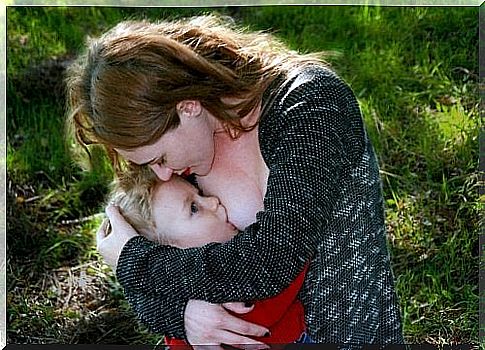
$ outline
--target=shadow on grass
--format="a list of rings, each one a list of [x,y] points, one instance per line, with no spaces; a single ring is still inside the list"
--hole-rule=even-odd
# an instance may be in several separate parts
[[[9,196],[9,215],[7,215],[8,238],[7,277],[7,316],[8,320],[7,339],[8,343],[65,344],[86,344],[93,343],[116,344],[156,344],[159,337],[149,334],[138,322],[127,304],[110,268],[101,262],[96,253],[92,234],[98,221],[85,228],[78,224],[66,227],[57,220],[49,223],[49,217],[37,212],[31,201],[32,208],[26,208],[26,204],[13,203],[13,198]]]
[[[150,335],[138,322],[128,306],[124,301],[119,290],[119,286],[114,283],[112,276],[107,276],[102,264],[93,261],[81,265],[56,269],[44,272],[38,284],[30,283],[19,290],[9,291],[8,321],[9,325],[7,335],[9,343],[33,344],[156,344],[160,338],[154,335]]]

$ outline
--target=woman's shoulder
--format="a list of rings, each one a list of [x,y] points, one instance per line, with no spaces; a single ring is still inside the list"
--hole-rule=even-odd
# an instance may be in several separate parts
[[[293,71],[288,74],[289,79],[294,79],[298,80],[301,79],[311,81],[317,81],[322,78],[325,81],[330,81],[343,82],[337,73],[330,66],[322,64],[307,64]]]
[[[277,80],[270,89],[268,96],[270,96],[267,100],[269,106],[275,111],[282,112],[286,109],[290,109],[296,104],[309,100],[323,104],[328,103],[342,106],[342,103],[346,104],[349,98],[355,100],[354,94],[347,83],[333,70],[329,67],[324,65],[310,64],[294,70]]]
[[[348,111],[349,107],[355,112],[358,105],[356,97],[350,87],[335,71],[328,67],[323,65],[311,64],[302,67],[291,72],[274,84],[268,94],[268,98],[263,102],[264,108],[263,119],[267,118],[271,119],[277,117],[281,122],[281,118],[296,107],[305,105],[313,110],[319,110],[323,109],[339,111]],[[359,117],[361,113],[352,113]]]
[[[320,94],[321,97],[328,97],[328,99],[337,98],[350,92],[351,94],[351,90],[349,86],[342,77],[329,67],[321,65],[311,65],[300,68],[302,69],[296,72],[295,72],[293,77],[290,76],[290,80],[294,81],[289,87],[289,93],[304,93],[313,92],[313,94]]]
[[[323,139],[333,133],[338,136],[341,141],[349,145],[358,142],[361,146],[365,137],[362,117],[357,99],[348,84],[331,69],[325,66],[309,65],[291,73],[273,94],[273,99],[262,115],[260,126],[260,142],[269,148],[266,153],[270,154],[276,143],[283,136],[293,135],[297,137],[304,134],[323,135],[318,139]]]

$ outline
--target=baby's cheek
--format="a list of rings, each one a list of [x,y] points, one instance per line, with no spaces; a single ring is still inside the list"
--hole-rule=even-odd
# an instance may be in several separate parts
[[[231,240],[239,231],[231,224],[229,224],[228,226],[227,224],[224,234],[225,239],[223,240],[227,241]]]

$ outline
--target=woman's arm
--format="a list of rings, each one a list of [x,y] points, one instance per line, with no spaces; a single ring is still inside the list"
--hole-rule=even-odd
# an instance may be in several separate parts
[[[191,345],[204,344],[213,344],[212,349],[216,349],[216,345],[223,343],[253,345],[255,349],[260,348],[265,348],[264,344],[249,337],[262,337],[268,332],[267,328],[250,323],[230,314],[228,310],[243,314],[251,311],[252,307],[247,308],[239,306],[238,303],[229,303],[221,305],[211,304],[207,302],[198,300],[190,300],[187,304],[171,299],[160,300],[156,294],[146,293],[139,295],[128,293],[124,295],[134,310],[139,316],[141,321],[153,332],[163,334],[168,337],[188,340]],[[184,311],[186,307],[188,312],[182,314],[184,322],[178,325],[179,317],[171,318],[162,313],[172,303]],[[184,323],[193,331],[183,334]]]
[[[228,242],[223,244],[213,243],[200,248],[182,249],[154,244],[141,237],[131,239],[124,247],[119,259],[117,277],[127,292],[140,296],[136,302],[140,305],[144,303],[143,296],[148,291],[155,293],[162,299],[184,301],[191,299],[201,299],[216,303],[262,299],[275,295],[288,286],[315,252],[317,245],[321,240],[335,204],[339,197],[339,184],[347,179],[347,172],[362,154],[364,146],[364,134],[362,121],[356,100],[349,88],[333,75],[317,70],[297,77],[285,95],[265,117],[260,126],[260,137],[263,155],[270,171],[265,202],[265,211],[257,214],[257,222]],[[159,314],[174,320],[174,325],[182,325],[183,303],[168,303],[160,301],[157,307],[164,308]]]
[[[185,339],[183,316],[187,304],[187,300],[179,300],[168,297],[162,298],[156,294],[145,291],[141,293],[125,289],[124,294],[131,307],[138,316],[141,322],[145,324],[151,332],[162,334],[166,336],[182,339]],[[165,310],[176,309],[181,311],[182,315],[176,314],[167,314]]]

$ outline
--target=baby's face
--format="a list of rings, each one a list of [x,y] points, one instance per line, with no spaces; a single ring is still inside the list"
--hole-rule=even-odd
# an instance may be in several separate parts
[[[227,215],[225,207],[220,204],[218,198],[201,196],[197,188],[185,180],[177,176],[173,176],[168,182],[162,182],[156,186],[152,199],[152,213],[157,231],[163,239],[163,243],[181,248],[185,248],[202,246],[211,242],[224,242],[229,240],[238,232],[235,228],[227,219]]]

